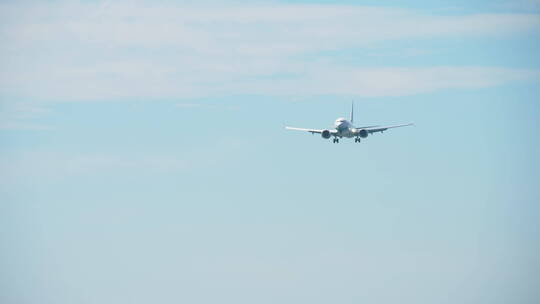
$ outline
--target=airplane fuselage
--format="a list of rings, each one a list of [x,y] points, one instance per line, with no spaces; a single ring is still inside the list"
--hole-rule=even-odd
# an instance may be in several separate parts
[[[334,126],[336,130],[339,137],[345,137],[349,138],[358,136],[358,132],[352,123],[347,120],[343,118],[339,118],[334,122]]]

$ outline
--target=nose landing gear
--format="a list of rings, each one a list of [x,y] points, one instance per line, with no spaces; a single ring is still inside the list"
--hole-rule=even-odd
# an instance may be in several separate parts
[[[358,137],[356,137],[355,140],[356,143],[360,143],[361,139]]]
[[[339,143],[339,139],[338,138],[334,138],[333,141],[333,143]]]

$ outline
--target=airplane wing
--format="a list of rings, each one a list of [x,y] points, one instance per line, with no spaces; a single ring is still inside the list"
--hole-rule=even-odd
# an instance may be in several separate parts
[[[415,125],[413,123],[409,123],[407,124],[396,125],[390,126],[377,126],[365,128],[363,129],[365,130],[371,134],[371,133],[382,132],[387,130],[388,129],[402,127]]]
[[[381,127],[378,125],[373,125],[371,126],[367,126],[357,127],[354,128],[358,129],[365,129],[377,127]]]
[[[304,128],[288,127],[288,126],[284,129],[293,130],[309,132],[313,134],[318,133],[316,134],[321,134],[321,133],[326,130],[322,129],[310,129]],[[329,134],[333,134],[337,133],[337,130],[327,130],[331,133]]]

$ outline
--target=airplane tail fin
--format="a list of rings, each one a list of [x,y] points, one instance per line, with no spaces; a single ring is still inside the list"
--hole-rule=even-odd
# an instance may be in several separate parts
[[[354,123],[354,100],[351,105],[351,115],[350,122],[353,123]]]

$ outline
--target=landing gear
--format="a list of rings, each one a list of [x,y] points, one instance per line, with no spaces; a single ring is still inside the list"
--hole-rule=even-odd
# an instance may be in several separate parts
[[[360,143],[361,139],[358,137],[356,137],[355,140],[356,143]]]
[[[333,141],[333,143],[339,143],[339,139],[338,138],[334,138]]]

